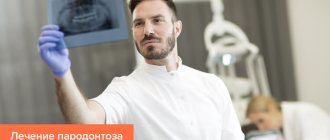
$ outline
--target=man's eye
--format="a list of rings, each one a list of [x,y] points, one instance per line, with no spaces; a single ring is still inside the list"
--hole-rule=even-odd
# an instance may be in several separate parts
[[[134,27],[138,27],[142,26],[142,22],[136,22],[135,24],[134,22]]]
[[[155,24],[156,23],[159,23],[163,21],[162,19],[154,19]]]

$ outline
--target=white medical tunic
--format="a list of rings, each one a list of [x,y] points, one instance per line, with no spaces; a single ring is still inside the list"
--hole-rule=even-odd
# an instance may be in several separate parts
[[[281,107],[282,107],[283,117],[283,124],[284,136],[286,140],[330,140],[330,118],[328,114],[324,111],[314,105],[308,103],[298,102],[282,102]]]
[[[235,112],[228,92],[223,82],[216,76],[195,70],[186,66],[180,64],[178,70],[170,72],[166,72],[166,67],[146,64],[145,63],[128,76],[114,78],[113,80],[101,95],[93,99],[99,103],[104,108],[106,115],[106,124],[134,124],[134,136],[135,140],[243,140],[244,136],[242,132]]]

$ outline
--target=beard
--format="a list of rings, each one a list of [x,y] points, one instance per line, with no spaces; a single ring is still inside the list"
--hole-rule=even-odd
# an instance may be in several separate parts
[[[163,59],[168,56],[169,53],[173,50],[175,45],[175,41],[176,41],[174,32],[173,30],[172,35],[168,36],[165,41],[166,43],[164,48],[160,48],[162,49],[160,51],[156,51],[156,46],[152,45],[148,47],[148,49],[144,52],[140,50],[140,47],[136,41],[135,44],[138,51],[145,59],[152,60],[156,60]],[[161,41],[159,42],[163,41],[161,39],[157,37],[152,34],[150,35],[145,35],[144,39],[141,42],[141,43],[147,40],[155,39]]]

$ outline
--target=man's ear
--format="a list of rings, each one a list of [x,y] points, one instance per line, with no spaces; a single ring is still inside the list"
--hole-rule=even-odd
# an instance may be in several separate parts
[[[182,24],[181,20],[178,20],[174,22],[175,30],[176,39],[181,33],[182,29]]]

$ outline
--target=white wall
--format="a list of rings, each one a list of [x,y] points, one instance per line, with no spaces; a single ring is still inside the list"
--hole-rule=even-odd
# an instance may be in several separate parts
[[[328,112],[330,113],[330,0],[288,0],[288,9],[292,43],[293,47],[293,52],[295,72],[296,81],[299,100],[312,102],[320,106]]]

